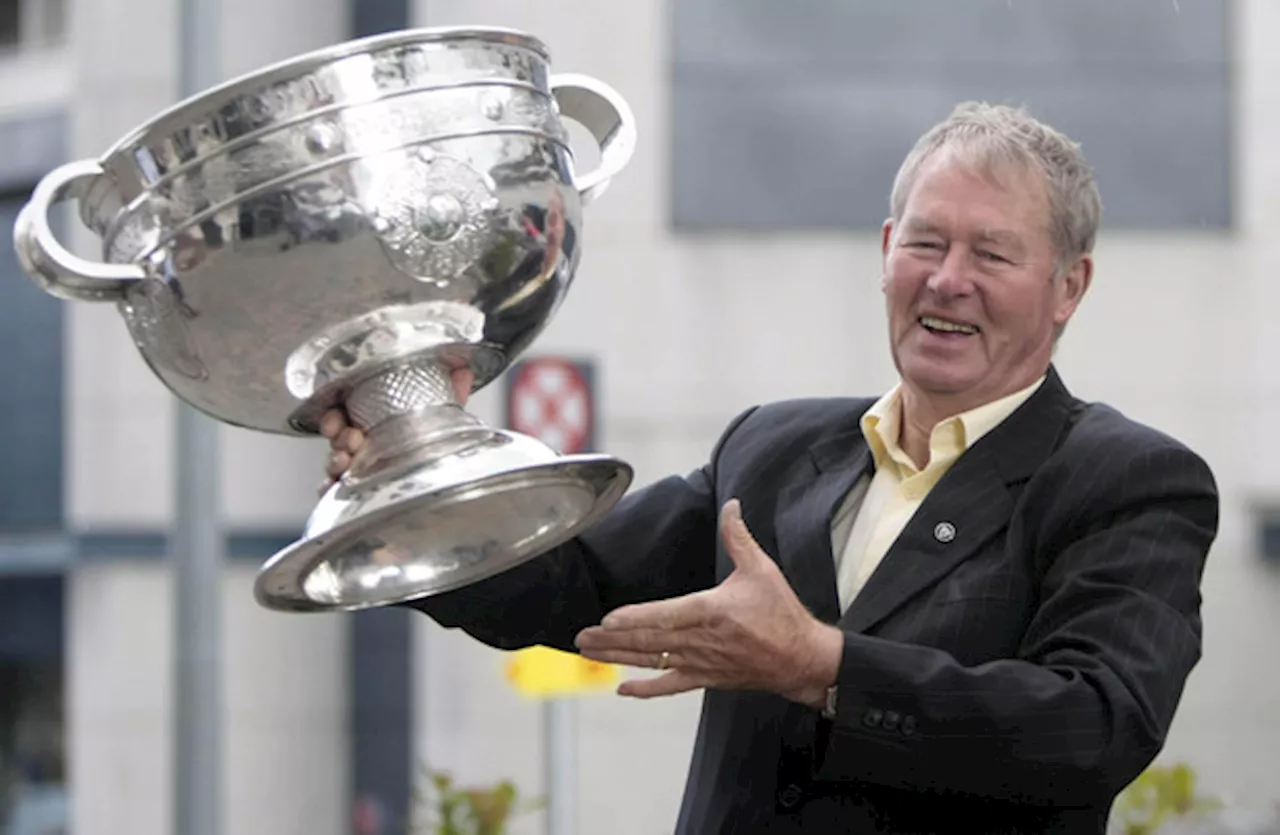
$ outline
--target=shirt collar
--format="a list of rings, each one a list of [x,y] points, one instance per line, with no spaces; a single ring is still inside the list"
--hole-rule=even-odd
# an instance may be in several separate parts
[[[1029,386],[1000,398],[949,418],[935,425],[931,432],[931,450],[933,454],[945,449],[953,449],[957,455],[969,448],[1008,417],[1040,387],[1046,379],[1046,374]],[[902,386],[899,382],[872,405],[861,418],[861,428],[871,450],[876,467],[897,466],[911,473],[916,470],[915,465],[899,445],[902,418],[901,399]]]

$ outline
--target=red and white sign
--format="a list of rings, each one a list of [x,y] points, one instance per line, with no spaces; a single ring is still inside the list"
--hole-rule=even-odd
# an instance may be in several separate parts
[[[594,445],[595,425],[595,407],[593,387],[594,370],[591,363],[555,356],[525,358],[510,368],[507,377],[507,427],[513,430],[537,438],[562,454],[577,454],[590,451]]]

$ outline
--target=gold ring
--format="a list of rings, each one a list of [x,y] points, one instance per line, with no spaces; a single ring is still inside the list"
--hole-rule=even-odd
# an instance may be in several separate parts
[[[669,667],[670,652],[666,651],[661,652],[657,666],[657,670],[664,670]]]

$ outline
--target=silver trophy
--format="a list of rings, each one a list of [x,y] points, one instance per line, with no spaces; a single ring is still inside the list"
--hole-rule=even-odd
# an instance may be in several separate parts
[[[285,435],[314,436],[324,411],[340,405],[368,439],[347,473],[314,507],[302,538],[264,563],[254,593],[265,607],[289,611],[340,611],[397,603],[455,589],[507,570],[575,536],[613,506],[632,483],[629,465],[606,455],[562,455],[533,438],[486,425],[459,406],[450,381],[454,369],[471,368],[477,390],[494,380],[544,329],[570,287],[582,250],[582,206],[598,196],[630,159],[637,138],[631,112],[617,92],[591,77],[550,74],[547,47],[528,34],[493,28],[437,28],[365,38],[304,55],[220,85],[159,114],[94,160],[71,162],[44,176],[16,223],[14,243],[24,270],[47,292],[62,299],[115,303],[146,363],[177,397],[226,424]],[[49,210],[65,200],[78,204],[78,217],[101,241],[101,262],[75,256],[51,234]],[[576,173],[565,119],[584,126],[599,145],[599,162],[590,173]]]

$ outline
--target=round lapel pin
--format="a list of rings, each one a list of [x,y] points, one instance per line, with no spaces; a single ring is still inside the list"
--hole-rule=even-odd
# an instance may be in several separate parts
[[[942,543],[949,543],[955,538],[956,530],[954,526],[949,522],[944,521],[937,524],[934,529],[933,533],[936,540]]]

